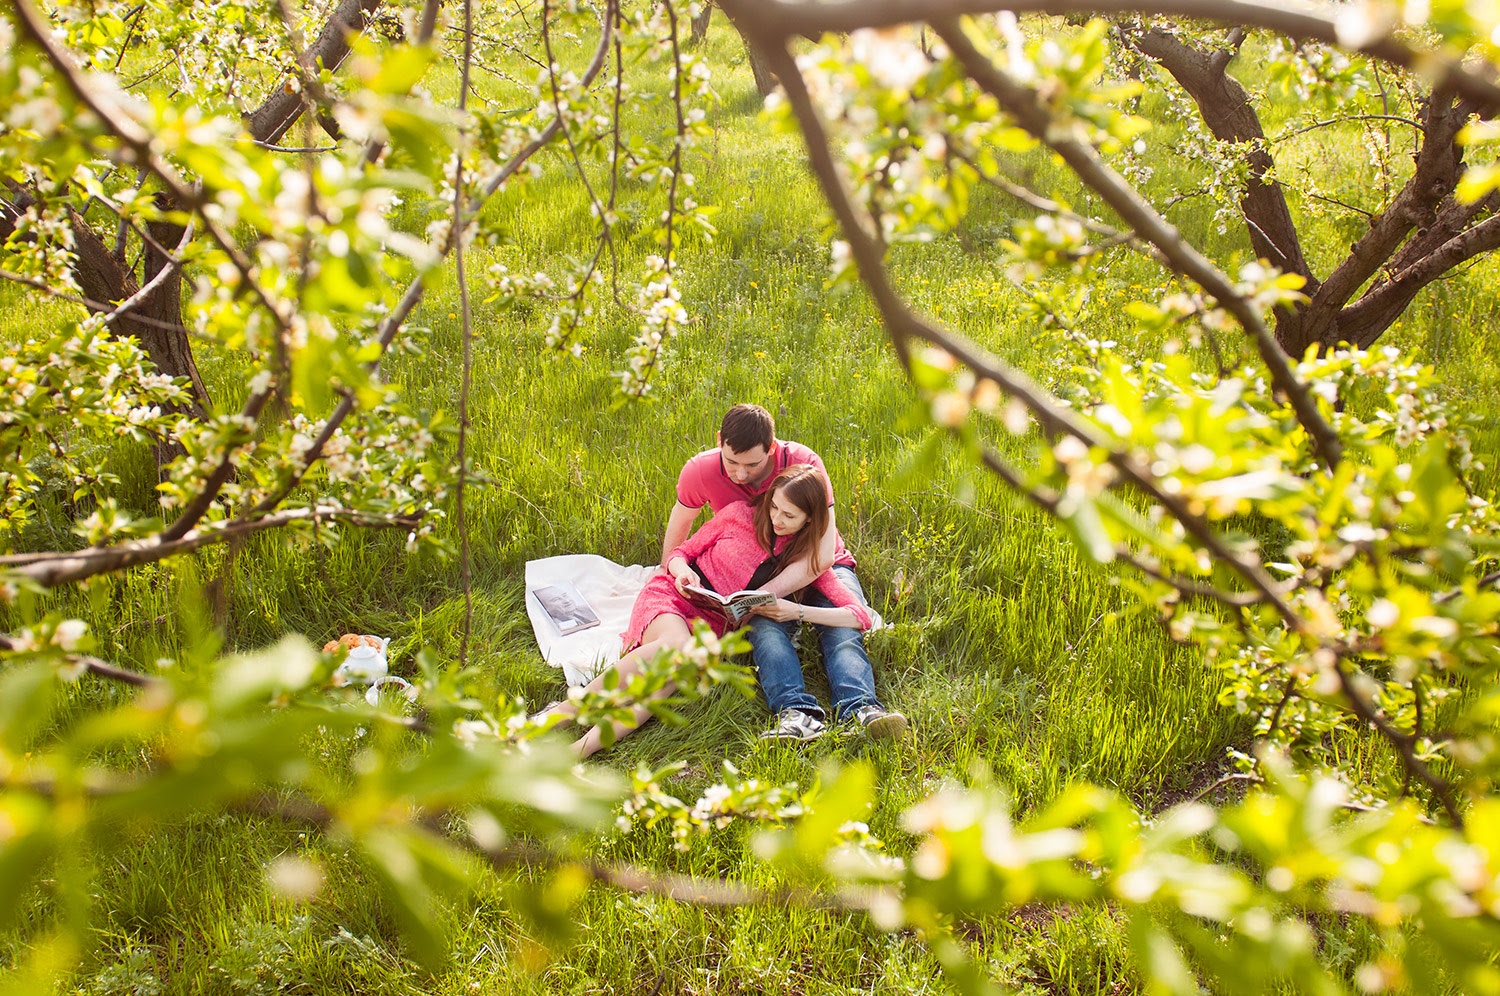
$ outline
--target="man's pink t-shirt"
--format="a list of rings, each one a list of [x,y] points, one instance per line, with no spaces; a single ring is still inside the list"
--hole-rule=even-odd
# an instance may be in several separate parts
[[[732,480],[723,467],[721,452],[718,447],[699,453],[688,460],[681,471],[677,485],[677,501],[685,507],[698,509],[706,505],[715,513],[734,502],[745,501],[765,492],[776,475],[788,466],[804,463],[812,465],[829,477],[819,456],[810,448],[795,442],[777,440],[769,456],[772,467],[758,486],[741,485]],[[854,566],[856,561],[843,544],[836,530],[834,564]],[[830,480],[828,497],[830,508],[835,502]]]

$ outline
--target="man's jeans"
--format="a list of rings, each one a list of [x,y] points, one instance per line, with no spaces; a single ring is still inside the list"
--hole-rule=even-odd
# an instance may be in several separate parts
[[[750,624],[749,636],[763,694],[773,715],[792,707],[822,718],[826,713],[806,688],[793,636],[799,624],[796,620],[780,622],[756,615]],[[872,666],[863,644],[862,632],[855,628],[813,626],[819,638],[825,670],[831,690],[834,719],[843,719],[865,705],[879,705],[875,692]],[[868,607],[863,591],[853,570],[847,566],[835,565],[832,570],[846,588]],[[833,604],[819,591],[810,587],[804,591],[804,603],[809,606],[829,607]]]

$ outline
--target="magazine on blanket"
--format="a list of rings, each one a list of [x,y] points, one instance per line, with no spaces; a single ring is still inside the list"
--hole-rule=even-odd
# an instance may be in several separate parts
[[[557,581],[534,589],[530,592],[563,636],[600,625],[600,619],[584,597],[572,583],[567,581]]]
[[[776,603],[777,596],[771,592],[763,590],[741,590],[725,595],[704,587],[693,585],[684,585],[682,589],[688,598],[696,604],[721,612],[737,627],[750,615],[750,610],[758,606]]]

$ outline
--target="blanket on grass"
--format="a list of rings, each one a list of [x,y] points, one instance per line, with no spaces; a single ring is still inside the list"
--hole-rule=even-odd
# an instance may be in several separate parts
[[[562,668],[569,686],[585,684],[620,657],[621,637],[628,625],[632,608],[637,595],[648,579],[660,569],[657,565],[620,565],[602,556],[587,554],[571,554],[528,561],[525,566],[526,609],[540,650],[548,664]],[[531,592],[559,581],[572,582],[600,620],[600,625],[566,635],[561,635]]]

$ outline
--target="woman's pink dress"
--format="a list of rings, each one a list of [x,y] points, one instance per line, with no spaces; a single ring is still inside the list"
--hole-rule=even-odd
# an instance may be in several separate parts
[[[737,502],[722,509],[697,531],[669,554],[666,562],[680,555],[696,568],[707,584],[718,592],[727,593],[742,589],[748,584],[756,569],[770,554],[760,546],[755,534],[753,506],[747,502]],[[717,635],[722,635],[729,627],[727,618],[721,613],[695,605],[679,593],[670,574],[663,572],[652,577],[641,590],[634,604],[629,625],[622,639],[622,647],[627,652],[640,645],[645,628],[661,614],[674,614],[686,620],[704,619]],[[859,621],[859,628],[867,629],[871,623],[868,611],[848,590],[829,569],[812,582],[835,606],[852,608]],[[777,537],[776,544],[779,551],[791,537]]]

